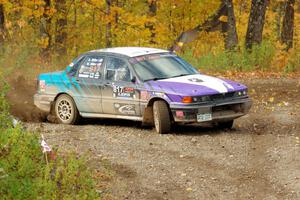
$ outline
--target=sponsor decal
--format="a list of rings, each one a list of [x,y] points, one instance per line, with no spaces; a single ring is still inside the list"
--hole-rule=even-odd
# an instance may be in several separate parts
[[[83,78],[89,78],[90,74],[87,72],[83,73],[80,73],[78,76],[78,77]]]
[[[125,94],[126,93],[130,93],[134,92],[134,88],[126,87],[124,89]]]
[[[81,67],[79,71],[79,75],[77,75],[81,78],[85,78],[98,79],[100,78],[100,72],[103,61],[103,58],[89,58],[86,64],[81,65]]]
[[[89,59],[89,61],[94,62],[102,62],[103,59],[91,58],[93,59]]]
[[[158,97],[165,98],[165,93],[161,92],[153,92],[152,95]]]
[[[126,98],[135,98],[135,89],[131,87],[127,87],[119,86],[114,85],[113,88],[113,96],[119,98],[117,97]]]
[[[176,111],[176,117],[181,118],[185,117],[184,116],[184,112],[182,111]]]
[[[94,78],[95,73],[94,75],[94,73],[90,73],[89,78]]]
[[[141,100],[145,100],[145,101],[149,100],[151,96],[148,91],[142,91],[141,90],[140,95]]]
[[[203,80],[198,78],[192,78],[188,79],[189,81],[194,82],[200,83],[204,81]]]
[[[96,72],[94,78],[99,79],[100,77],[100,72]]]
[[[149,60],[154,60],[165,57],[176,57],[176,55],[170,54],[155,54],[153,55],[146,55],[140,56],[133,58],[132,58],[128,61],[132,64],[135,64],[141,62]]]
[[[135,107],[134,105],[123,104],[119,104],[118,103],[114,104],[114,106],[117,112],[123,114],[131,115],[135,115],[136,114]]]

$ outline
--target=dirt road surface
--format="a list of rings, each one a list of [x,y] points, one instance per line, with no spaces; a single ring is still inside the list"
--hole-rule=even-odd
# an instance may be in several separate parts
[[[249,91],[254,101],[254,105],[249,115],[235,121],[234,130],[220,130],[208,127],[190,126],[178,126],[174,127],[171,134],[163,135],[158,135],[153,130],[140,128],[138,123],[119,120],[89,120],[78,126],[70,126],[47,123],[27,123],[26,127],[30,130],[37,130],[41,132],[51,146],[57,146],[61,152],[74,151],[81,154],[88,153],[92,168],[100,168],[104,160],[112,164],[113,177],[109,182],[109,188],[103,193],[110,193],[113,199],[147,199],[151,200],[160,199],[184,200],[189,199],[220,199],[233,200],[237,199],[278,200],[296,200],[300,198],[300,79],[275,79],[259,80],[252,80],[242,81],[250,87]]]

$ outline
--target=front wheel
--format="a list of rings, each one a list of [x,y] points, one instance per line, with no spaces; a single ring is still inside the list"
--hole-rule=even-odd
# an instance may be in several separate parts
[[[79,113],[75,104],[74,100],[69,96],[65,94],[61,94],[57,99],[55,103],[55,114],[60,123],[67,124],[75,124],[78,122],[79,118]]]
[[[153,105],[153,113],[155,128],[157,133],[164,134],[170,132],[171,126],[171,121],[168,107],[165,101],[155,101]]]

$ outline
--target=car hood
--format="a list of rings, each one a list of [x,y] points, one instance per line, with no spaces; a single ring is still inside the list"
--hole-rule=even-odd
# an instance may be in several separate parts
[[[179,77],[166,79],[155,81],[150,81],[146,83],[150,88],[149,89],[160,92],[163,92],[167,94],[174,94],[184,96],[199,96],[217,94],[238,91],[247,89],[247,87],[239,83],[229,80],[222,79],[205,75],[199,74],[193,74],[195,75],[190,75]]]

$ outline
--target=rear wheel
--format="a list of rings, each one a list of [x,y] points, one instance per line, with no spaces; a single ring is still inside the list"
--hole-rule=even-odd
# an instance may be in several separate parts
[[[55,103],[55,114],[59,122],[65,124],[75,124],[78,122],[79,118],[79,113],[75,104],[74,100],[69,96],[65,94],[61,94],[57,99]]]
[[[230,121],[223,122],[219,122],[218,125],[219,128],[226,129],[230,129],[234,126],[233,125],[234,120],[230,120]]]
[[[155,101],[153,105],[153,113],[155,128],[157,133],[164,134],[170,132],[171,126],[171,121],[168,107],[165,101]]]

